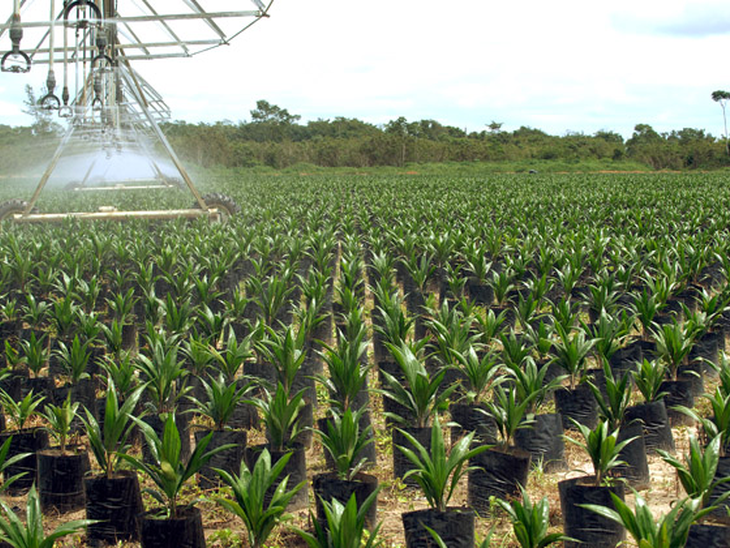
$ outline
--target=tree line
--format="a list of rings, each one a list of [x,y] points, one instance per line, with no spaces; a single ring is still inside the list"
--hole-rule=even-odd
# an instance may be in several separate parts
[[[250,167],[265,166],[280,169],[299,164],[308,164],[325,167],[343,167],[404,166],[408,164],[458,162],[522,162],[534,160],[555,160],[578,163],[595,160],[605,163],[630,161],[643,164],[654,170],[715,169],[730,165],[726,139],[716,138],[703,130],[690,128],[659,133],[646,123],[637,124],[631,137],[626,139],[616,132],[605,130],[590,135],[578,132],[568,132],[561,136],[551,135],[541,130],[524,126],[512,131],[503,131],[501,123],[492,121],[481,131],[470,132],[432,120],[409,121],[402,116],[383,125],[376,125],[353,118],[338,117],[301,123],[301,117],[261,99],[250,113],[251,121],[206,123],[166,122],[162,127],[171,144],[184,160],[205,167]],[[47,117],[39,115],[31,128],[16,128],[0,125],[0,149],[4,150],[5,161],[0,161],[0,169],[14,168],[22,159],[11,150],[27,150],[34,140],[48,140],[48,135],[61,130],[57,124],[49,124]],[[32,156],[40,155],[42,148],[36,147]]]
[[[512,131],[503,131],[501,123],[491,122],[481,131],[470,132],[432,120],[409,121],[402,116],[381,126],[346,117],[300,123],[300,117],[260,99],[247,122],[188,123],[180,121],[164,124],[164,130],[176,150],[188,160],[203,166],[250,167],[261,165],[279,168],[305,163],[326,167],[403,166],[407,164],[473,161],[498,162],[516,162],[528,160],[559,160],[570,162],[589,160],[636,161],[655,169],[714,169],[730,165],[725,142],[700,129],[686,128],[660,134],[647,124],[637,124],[631,137],[626,139],[614,131],[599,131],[591,135],[578,132],[569,132],[561,136],[550,135],[541,130],[524,126]]]

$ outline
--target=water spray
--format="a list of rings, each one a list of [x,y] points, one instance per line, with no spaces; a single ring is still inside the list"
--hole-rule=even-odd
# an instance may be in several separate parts
[[[229,201],[214,201],[200,194],[161,129],[159,124],[171,119],[170,111],[161,96],[132,67],[131,61],[189,57],[227,44],[257,21],[266,17],[273,0],[248,0],[250,9],[242,9],[241,0],[178,0],[174,2],[158,2],[131,0],[62,0],[63,8],[56,13],[60,0],[37,2],[13,0],[11,14],[0,27],[0,51],[8,51],[2,58],[2,71],[8,73],[27,73],[33,64],[47,64],[46,90],[37,105],[44,110],[55,111],[68,122],[66,130],[29,202],[13,201],[24,205],[16,211],[0,208],[5,217],[24,222],[55,220],[70,216],[85,218],[123,218],[220,217],[221,213],[232,214]],[[58,166],[51,185],[70,175],[78,190],[174,188],[187,188],[195,199],[189,210],[116,212],[110,216],[108,207],[101,213],[36,214],[36,201]],[[60,98],[56,94],[55,64],[63,59],[63,82]],[[33,49],[20,49],[25,32],[25,41],[37,44]],[[57,39],[56,25],[62,25],[62,40]]]

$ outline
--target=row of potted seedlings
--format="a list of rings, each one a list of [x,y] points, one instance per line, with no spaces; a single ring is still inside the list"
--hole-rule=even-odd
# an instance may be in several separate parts
[[[535,402],[539,401],[539,396],[519,396],[518,393],[520,382],[516,380],[519,376],[518,372],[526,372],[527,379],[522,379],[529,384],[531,374],[533,381],[535,375],[533,369],[539,374],[548,370],[536,366],[533,359],[520,359],[519,354],[525,352],[524,337],[529,336],[529,330],[525,329],[522,333],[509,333],[500,337],[503,351],[500,361],[504,360],[505,365],[513,364],[515,373],[515,379],[510,382],[504,383],[505,387],[499,386],[495,389],[495,401],[501,404],[498,408],[492,409],[492,420],[494,424],[498,426],[499,433],[503,435],[500,438],[503,444],[509,445],[510,439],[521,429],[514,427],[514,424],[521,425],[525,422],[514,418],[516,413],[518,415],[527,413],[528,407]],[[386,348],[396,364],[398,365],[406,381],[410,381],[406,370],[415,371],[411,376],[415,381],[414,383],[406,382],[405,386],[411,386],[411,384],[417,384],[423,380],[421,368],[426,371],[426,382],[422,382],[429,389],[424,392],[432,391],[441,400],[431,401],[427,402],[427,409],[430,404],[432,409],[437,409],[449,399],[452,394],[449,390],[455,391],[456,389],[448,388],[445,390],[441,389],[445,384],[442,379],[447,375],[447,370],[442,370],[435,373],[427,367],[428,361],[423,353],[422,349],[417,348],[417,343],[407,343],[412,337],[406,329],[406,335],[399,340],[394,338],[388,341]],[[286,440],[282,443],[288,443],[286,432],[282,435],[282,424],[286,427],[294,426],[295,422],[292,417],[295,416],[295,408],[298,412],[303,406],[306,388],[299,398],[302,390],[296,391],[293,389],[294,381],[287,372],[286,366],[282,366],[282,373],[277,373],[278,377],[275,387],[271,387],[270,394],[271,398],[263,403],[263,405],[274,403],[278,406],[277,409],[287,410],[288,416],[284,421],[273,425],[273,433],[269,433],[272,438]],[[592,344],[586,340],[584,333],[585,329],[574,329],[575,325],[571,325],[568,330],[564,328],[560,333],[563,323],[559,321],[557,322],[553,318],[552,323],[559,336],[547,347],[554,346],[558,348],[557,352],[560,352],[560,344],[564,347],[566,359],[562,360],[561,365],[565,366],[567,364],[566,370],[571,374],[576,372],[578,378],[583,377],[582,372],[588,352],[598,345],[598,342],[594,340]],[[389,375],[387,366],[382,368],[384,372],[384,379],[391,389],[387,400],[402,404],[404,403],[397,398],[398,391],[398,387],[403,388],[404,383],[391,383],[386,375]],[[151,354],[159,354],[160,362],[165,362],[170,354],[169,349],[165,349],[166,343],[159,341],[150,341],[149,346],[154,349]],[[642,366],[648,363],[651,368],[650,372],[647,367],[647,374],[652,375],[654,379],[661,378],[664,382],[665,378],[664,373],[660,366],[663,361],[648,361],[642,362]],[[467,358],[462,361],[466,362],[470,359],[481,365],[485,358],[483,352],[483,348],[472,352],[467,352]],[[452,308],[457,308],[446,306],[444,316],[445,324],[450,327],[442,331],[447,335],[451,336],[455,334],[452,330],[453,323],[447,323],[449,320],[448,315],[452,312]],[[534,330],[538,333],[537,337],[538,343],[543,343],[550,338],[539,335],[542,328],[544,336],[546,325],[546,321],[541,324],[538,324]],[[435,323],[429,326],[427,321],[422,322],[423,328],[432,333],[438,331],[438,327]],[[600,325],[602,321],[608,322],[608,314],[602,314],[597,318],[597,322],[590,327],[593,328]],[[405,441],[397,444],[407,448],[410,441],[407,437],[404,437]],[[677,362],[666,362],[671,366],[675,364],[682,365],[684,359]],[[265,417],[270,409],[269,407],[262,407]],[[500,419],[506,424],[506,430],[500,425]],[[292,330],[287,336],[297,337]],[[654,399],[657,399],[657,394],[661,394],[661,391],[657,392],[655,390]],[[409,362],[411,364],[404,367],[401,362]],[[528,349],[527,354],[533,353],[533,349]],[[575,311],[568,310],[568,315],[573,314]],[[398,369],[392,369],[397,376]],[[493,401],[484,402],[490,404],[496,404]],[[547,350],[544,354],[549,355],[551,351]],[[395,380],[395,375],[391,375],[391,380]],[[524,408],[521,412],[519,408],[524,404]],[[363,418],[358,417],[358,425]],[[454,351],[452,355],[456,356],[458,351]],[[478,472],[477,468],[469,472]],[[486,370],[491,371],[494,367],[490,367]],[[660,333],[659,329],[656,329],[656,334]],[[673,326],[679,326],[678,321]],[[443,348],[449,348],[446,343]],[[579,352],[572,352],[576,348]],[[490,365],[488,358],[486,365]],[[297,438],[289,433],[290,437]],[[657,344],[660,342],[656,336]],[[149,376],[154,377],[154,372]],[[431,314],[431,316],[437,316],[437,314]],[[424,338],[418,338],[419,342]],[[419,362],[417,366],[413,362]],[[403,416],[395,414],[401,418],[403,418]],[[483,321],[489,322],[488,318]],[[278,426],[279,432],[275,431]],[[421,411],[418,409],[416,415]],[[587,346],[588,351],[584,352]],[[507,415],[505,418],[500,415]],[[433,437],[434,436],[429,436],[429,440]],[[515,428],[511,432],[510,428]],[[505,438],[508,442],[505,444]],[[532,358],[535,356],[527,356]],[[503,410],[507,407],[507,411]],[[267,426],[272,426],[267,423]],[[152,397],[153,400],[157,398]]]
[[[480,361],[472,346],[466,354],[458,351],[473,344],[474,332],[455,321],[446,304],[441,312],[430,309],[421,331],[434,333],[440,347],[436,353],[444,364],[460,364],[461,379],[471,382],[468,392],[472,398],[490,383],[494,385],[492,400],[484,402],[478,412],[488,417],[499,432],[498,445],[504,450],[515,433],[529,425],[534,408],[530,400],[538,402],[563,379],[545,376],[553,365],[562,368],[570,384],[554,392],[558,409],[563,411],[566,425],[581,429],[590,455],[591,444],[604,451],[610,445],[614,456],[605,460],[614,474],[622,476],[638,489],[648,487],[649,479],[644,446],[644,432],[650,448],[674,449],[666,405],[671,406],[671,424],[680,424],[683,412],[678,404],[692,405],[692,396],[700,392],[704,366],[718,364],[718,340],[725,341],[720,322],[727,303],[726,295],[711,295],[703,289],[691,307],[682,306],[684,322],[677,316],[663,325],[641,316],[639,310],[632,316],[611,317],[603,308],[592,323],[578,327],[578,312],[565,300],[551,305],[554,313],[536,325],[521,321],[523,332],[500,334],[501,360],[512,376],[504,389],[494,382],[495,359],[482,349],[481,356],[485,363],[476,377],[473,365]],[[439,386],[446,372],[442,369],[429,378],[428,368],[421,364],[417,379],[418,362],[429,363],[422,353],[420,360],[414,357],[423,349],[419,342],[405,344],[412,321],[404,315],[397,293],[376,285],[374,294],[379,315],[374,318],[376,333],[400,344],[400,349],[390,342],[379,345],[375,340],[376,357],[380,356],[382,375],[390,391],[386,396],[403,409],[408,403],[427,402],[436,410],[442,403],[430,381]],[[638,317],[644,330],[642,339],[633,345],[622,346]],[[584,388],[584,396],[578,405],[560,404],[579,384]],[[646,400],[643,405],[630,406],[631,382],[635,383]],[[490,462],[488,466],[471,470],[469,474],[499,476],[499,467]],[[465,419],[462,423],[490,438],[489,430],[482,421]],[[428,404],[413,410],[405,422],[424,423],[419,413],[428,413]],[[586,360],[593,352],[602,368],[586,374]],[[382,346],[391,353],[399,367],[400,379],[386,371],[393,368]],[[718,335],[711,338],[713,344],[695,354],[695,345],[706,342],[708,333]],[[491,309],[480,323],[495,324],[498,318]],[[518,485],[525,485],[526,465],[524,479],[510,482],[512,494],[518,494]],[[576,521],[585,525],[599,519],[593,512],[591,519],[581,514]],[[600,527],[604,538],[597,540],[607,547],[616,544]],[[590,538],[591,527],[579,526],[581,532],[576,535]],[[535,356],[552,356],[536,367]],[[496,492],[481,486],[468,493]],[[597,484],[602,483],[600,462],[595,475]],[[541,437],[531,429],[527,440]],[[461,301],[462,309],[470,310],[469,303]],[[611,507],[613,501],[606,496],[603,502]],[[444,345],[441,334],[453,340]],[[558,333],[551,338],[543,336],[548,332]],[[533,451],[543,458],[547,452]],[[679,383],[682,390],[671,390]],[[416,441],[410,433],[408,441]],[[565,519],[572,519],[569,510]],[[597,431],[588,428],[597,425]]]

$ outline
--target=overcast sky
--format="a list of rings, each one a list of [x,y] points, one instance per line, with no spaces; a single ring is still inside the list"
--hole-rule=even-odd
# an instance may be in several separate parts
[[[246,121],[259,98],[301,115],[303,121],[343,116],[380,124],[404,115],[409,121],[432,119],[472,131],[482,131],[493,120],[509,131],[528,125],[559,136],[569,131],[589,133],[611,129],[629,137],[636,123],[648,123],[660,132],[687,127],[703,129],[719,137],[723,132],[721,108],[709,98],[713,90],[730,88],[727,57],[730,50],[730,4],[725,0],[614,0],[610,3],[587,0],[442,1],[426,0],[357,1],[353,0],[275,0],[268,19],[262,20],[227,46],[190,59],[138,62],[134,66],[165,98],[175,118],[191,122]],[[19,114],[25,83],[41,86],[46,74],[42,67],[27,76],[0,74],[0,123],[15,125],[28,122]]]

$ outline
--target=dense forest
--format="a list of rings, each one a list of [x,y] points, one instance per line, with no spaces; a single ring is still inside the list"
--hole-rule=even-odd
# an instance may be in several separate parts
[[[410,164],[453,162],[514,162],[559,160],[569,163],[582,163],[598,159],[603,165],[615,163],[617,168],[630,162],[655,170],[716,169],[730,165],[726,142],[699,129],[686,128],[660,134],[647,124],[637,124],[631,137],[625,140],[620,134],[607,130],[590,135],[578,132],[569,132],[560,136],[550,135],[538,129],[523,127],[513,131],[503,131],[501,123],[491,122],[481,131],[468,133],[461,129],[431,120],[409,121],[402,116],[383,125],[375,125],[356,119],[342,117],[300,123],[301,117],[261,99],[252,111],[250,121],[206,123],[167,122],[162,126],[172,145],[184,160],[205,167],[249,167],[266,166],[279,169],[301,164],[330,167],[404,166]],[[61,128],[40,114],[32,127],[12,127],[0,125],[0,170],[7,172],[40,161],[47,153],[53,137]]]
[[[550,135],[538,129],[523,127],[511,132],[502,131],[500,122],[486,123],[483,131],[467,133],[461,129],[431,120],[409,121],[402,117],[379,126],[343,117],[299,123],[300,117],[262,99],[251,113],[250,122],[205,124],[167,123],[164,129],[174,147],[189,160],[206,167],[216,166],[241,167],[260,165],[282,168],[301,163],[330,167],[402,166],[413,163],[459,162],[463,161],[512,162],[535,159],[577,162],[588,160],[636,161],[654,169],[712,169],[730,165],[724,140],[717,139],[703,130],[688,128],[659,134],[648,124],[637,124],[631,137],[625,141],[620,134],[610,131],[600,131],[592,135],[570,132],[560,136]]]

